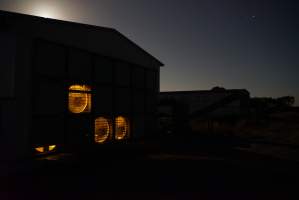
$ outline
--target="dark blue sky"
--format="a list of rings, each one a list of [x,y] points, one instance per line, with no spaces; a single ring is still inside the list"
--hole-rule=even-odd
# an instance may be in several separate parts
[[[252,96],[270,96],[274,97],[286,95],[295,96],[299,105],[299,9],[297,0],[153,0],[38,0],[0,0],[0,9],[50,17],[60,19],[116,28],[167,65],[161,69],[161,90],[195,90],[210,89],[215,86],[221,86],[227,88],[245,88],[249,90]]]

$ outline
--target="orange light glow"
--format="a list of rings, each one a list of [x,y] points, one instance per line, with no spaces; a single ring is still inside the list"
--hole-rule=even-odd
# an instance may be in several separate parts
[[[56,145],[53,145],[49,146],[49,151],[53,151],[56,147]]]
[[[43,154],[53,152],[56,148],[58,146],[54,145],[50,145],[48,146],[44,146],[36,147],[35,150],[38,154]]]
[[[129,124],[127,119],[121,116],[120,116],[116,118],[115,123],[116,123],[115,130],[115,139],[118,140],[122,140],[126,138],[128,136],[129,132]]]
[[[106,142],[110,135],[111,135],[112,131],[112,127],[111,122],[110,120],[103,117],[100,117],[95,120],[95,142],[98,143],[102,143]]]
[[[91,112],[91,96],[90,91],[91,93],[91,89],[89,86],[85,85],[73,85],[69,87],[69,111],[76,114],[83,113],[87,113]]]
[[[44,153],[45,150],[44,147],[38,147],[34,149],[36,150],[36,151],[40,153]]]

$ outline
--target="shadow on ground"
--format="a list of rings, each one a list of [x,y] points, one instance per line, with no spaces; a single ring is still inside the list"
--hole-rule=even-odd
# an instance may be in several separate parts
[[[101,146],[72,154],[62,154],[52,155],[24,164],[25,170],[1,178],[1,190],[7,194],[37,194],[46,192],[51,196],[57,194],[67,194],[75,198],[80,197],[84,194],[93,195],[98,195],[102,192],[109,191],[114,193],[139,191],[150,192],[165,192],[171,194],[168,199],[173,199],[174,192],[203,192],[208,195],[232,194],[236,195],[240,194],[247,197],[256,193],[270,194],[277,198],[276,192],[297,190],[299,184],[298,163],[294,162],[281,160],[244,151],[237,149],[237,142],[204,141],[196,142],[188,139],[182,140],[173,139],[166,141],[161,140],[157,142],[153,141],[140,144],[122,144]],[[176,197],[194,197],[189,193],[177,193]],[[140,196],[144,199],[153,199],[148,196]],[[107,197],[119,197],[107,194]],[[163,197],[158,194],[157,198]]]

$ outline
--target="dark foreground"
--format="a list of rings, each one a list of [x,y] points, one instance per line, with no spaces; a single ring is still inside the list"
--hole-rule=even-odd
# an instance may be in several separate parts
[[[132,199],[215,199],[223,198],[238,199],[289,199],[299,188],[299,165],[294,162],[279,160],[238,150],[232,146],[213,144],[200,145],[192,143],[185,143],[181,141],[180,145],[172,143],[162,145],[156,144],[102,146],[88,151],[75,154],[63,154],[50,156],[46,159],[37,160],[23,165],[26,170],[20,170],[17,174],[1,177],[0,199],[29,199],[33,198],[50,199],[119,199],[127,198]]]

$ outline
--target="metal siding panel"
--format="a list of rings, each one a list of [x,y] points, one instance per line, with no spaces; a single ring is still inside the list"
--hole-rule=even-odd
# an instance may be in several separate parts
[[[133,119],[133,123],[132,128],[134,130],[132,130],[134,134],[134,139],[139,139],[145,136],[145,119],[144,115],[135,115]]]
[[[112,86],[96,86],[94,93],[95,93],[94,98],[92,105],[96,114],[108,114],[112,112],[113,100],[112,102],[113,96],[113,90]]]
[[[128,88],[118,88],[116,91],[116,113],[120,113],[119,114],[123,113],[128,114],[130,110],[130,89]]]
[[[144,113],[145,109],[144,110],[145,106],[145,93],[142,91],[136,91],[134,92],[133,101],[134,105],[133,106],[133,110],[135,114],[138,113],[138,114],[143,113]]]
[[[124,63],[118,62],[117,61],[115,75],[116,80],[116,84],[120,86],[129,86],[130,84],[130,69],[128,65]]]
[[[149,113],[155,113],[157,108],[157,104],[156,93],[152,92],[149,92],[149,90],[146,94],[146,112]]]
[[[145,76],[145,70],[143,68],[136,66],[133,70],[132,81],[133,87],[136,88],[142,89],[144,88]]]
[[[100,83],[110,83],[112,82],[113,74],[113,65],[112,61],[108,60],[107,59],[98,57],[95,62],[95,73],[94,78],[95,76],[95,82]]]
[[[1,93],[0,94],[0,98],[11,98],[15,96],[15,72],[16,52],[16,38],[10,34],[2,33],[0,33],[0,63],[0,89]]]
[[[42,118],[41,117],[33,119],[33,145],[36,146],[49,144],[47,145],[56,144],[62,144],[64,141],[64,118],[62,117],[56,117]]]
[[[42,75],[46,75],[50,77],[62,78],[65,76],[65,72],[66,54],[65,50],[62,46],[56,45],[56,44],[44,41],[40,41],[37,45],[36,57],[35,70],[38,73]]]
[[[69,77],[74,80],[79,80],[90,81],[92,76],[92,61],[91,56],[89,53],[79,50],[75,49],[71,49],[70,51],[69,62]]]
[[[146,88],[152,90],[154,90],[156,85],[155,80],[156,82],[155,76],[155,72],[151,70],[147,70],[146,73]]]
[[[2,121],[2,132],[0,136],[0,153],[1,157],[0,160],[14,160],[18,157],[16,156],[25,150],[23,148],[24,142],[22,135],[19,135],[20,132],[19,129],[20,128],[17,114],[18,113],[17,108],[16,101],[3,101],[2,103],[1,101],[2,109],[1,115]]]
[[[92,135],[93,135],[93,127],[94,120],[91,120],[90,117],[86,116],[79,116],[75,117],[69,117],[68,120],[68,127],[67,142],[72,145],[80,145],[90,143],[93,139]]]
[[[56,83],[43,81],[38,84],[37,83],[36,89],[34,92],[34,104],[33,106],[34,114],[63,114],[65,109],[65,95],[66,91],[64,89],[63,84]]]

